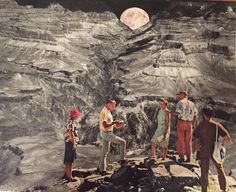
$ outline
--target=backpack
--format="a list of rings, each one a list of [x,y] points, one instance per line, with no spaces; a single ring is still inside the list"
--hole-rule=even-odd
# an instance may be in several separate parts
[[[216,124],[216,138],[215,142],[214,147],[213,157],[215,161],[219,163],[223,163],[225,158],[226,152],[226,150],[222,143],[222,142],[219,141],[218,136],[218,127]]]

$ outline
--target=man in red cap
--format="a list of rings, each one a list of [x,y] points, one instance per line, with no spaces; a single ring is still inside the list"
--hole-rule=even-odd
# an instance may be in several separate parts
[[[76,179],[72,177],[72,165],[74,161],[76,158],[76,149],[78,141],[77,125],[75,120],[80,116],[80,111],[76,108],[72,108],[70,111],[70,119],[66,126],[65,143],[65,150],[64,161],[66,172],[66,179],[69,181],[76,181]]]
[[[172,115],[178,116],[177,129],[177,149],[179,156],[179,162],[183,162],[185,161],[184,156],[186,150],[186,154],[187,158],[186,162],[190,162],[191,161],[192,147],[192,134],[193,128],[195,125],[197,110],[194,103],[189,100],[188,99],[188,95],[187,91],[180,91],[179,94],[179,100],[176,107],[176,111],[175,112],[171,112]]]

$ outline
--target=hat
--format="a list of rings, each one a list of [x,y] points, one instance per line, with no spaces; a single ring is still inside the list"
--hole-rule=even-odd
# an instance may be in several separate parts
[[[81,112],[76,108],[75,107],[71,109],[70,112],[70,118],[73,119],[74,119],[80,116]]]
[[[181,94],[186,94],[184,95],[188,96],[188,92],[186,91],[180,91],[178,95]]]

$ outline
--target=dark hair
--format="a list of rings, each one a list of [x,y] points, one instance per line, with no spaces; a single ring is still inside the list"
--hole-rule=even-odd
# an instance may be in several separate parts
[[[108,103],[112,103],[116,104],[116,101],[114,99],[111,99],[107,100],[107,105]]]
[[[213,116],[213,108],[210,106],[205,106],[202,111],[204,115],[210,118]]]

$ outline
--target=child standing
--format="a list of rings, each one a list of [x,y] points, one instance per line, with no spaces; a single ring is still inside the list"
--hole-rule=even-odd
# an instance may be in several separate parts
[[[158,122],[157,128],[154,135],[151,140],[151,157],[152,159],[156,159],[156,145],[159,145],[162,149],[162,160],[165,160],[166,156],[167,156],[168,148],[170,133],[170,119],[171,121],[170,113],[169,109],[167,107],[168,103],[167,99],[163,98],[159,100],[159,107],[160,107],[157,118]]]
[[[75,121],[80,115],[80,110],[79,112],[77,108],[72,108],[70,112],[70,119],[66,126],[65,141],[65,150],[64,161],[66,173],[66,179],[69,181],[75,181],[77,180],[72,177],[72,165],[74,161],[76,158],[76,149],[78,141],[77,125]]]

